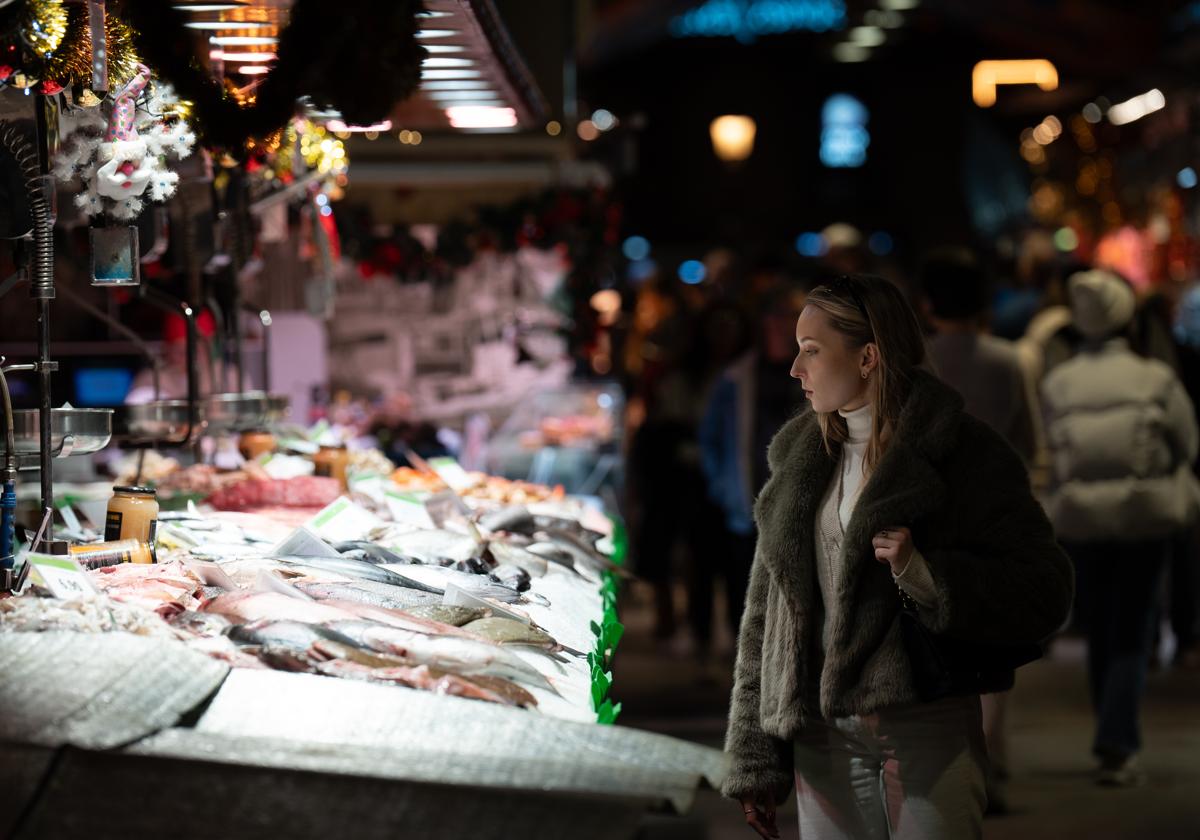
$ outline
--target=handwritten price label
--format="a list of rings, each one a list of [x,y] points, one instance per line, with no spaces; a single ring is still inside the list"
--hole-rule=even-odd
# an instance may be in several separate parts
[[[40,581],[56,598],[69,599],[88,594],[94,594],[96,591],[85,571],[76,560],[68,556],[28,553],[25,558]]]

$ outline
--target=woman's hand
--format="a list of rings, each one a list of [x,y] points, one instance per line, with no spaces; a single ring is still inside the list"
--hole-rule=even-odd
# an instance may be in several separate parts
[[[903,573],[914,551],[914,547],[910,530],[906,527],[894,526],[889,526],[876,534],[872,541],[877,561],[889,564],[893,575],[897,576]]]
[[[773,795],[769,793],[756,797],[743,797],[740,801],[747,824],[765,840],[773,840],[780,836],[776,823],[776,808]]]

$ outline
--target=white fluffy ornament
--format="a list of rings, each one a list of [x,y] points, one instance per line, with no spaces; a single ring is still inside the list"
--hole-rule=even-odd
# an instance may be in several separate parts
[[[148,96],[142,106],[137,103],[149,81],[149,69],[139,64],[138,73],[114,98],[108,121],[82,118],[57,157],[54,166],[55,175],[61,180],[79,177],[85,189],[75,197],[75,202],[89,217],[106,213],[118,219],[132,220],[143,210],[145,199],[162,202],[175,193],[179,177],[166,166],[166,157],[181,159],[190,155],[196,138],[183,119],[171,117],[177,102],[169,88],[161,87]]]

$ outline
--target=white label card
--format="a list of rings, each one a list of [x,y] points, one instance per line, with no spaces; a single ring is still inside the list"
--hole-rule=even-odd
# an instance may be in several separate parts
[[[428,463],[445,483],[453,490],[460,491],[472,486],[474,481],[455,459],[448,457],[429,458]]]
[[[54,597],[62,599],[71,599],[82,595],[95,594],[96,590],[82,566],[72,557],[65,555],[52,555],[36,553],[30,553],[25,556],[25,561],[31,564],[32,571],[41,585],[50,590]]]

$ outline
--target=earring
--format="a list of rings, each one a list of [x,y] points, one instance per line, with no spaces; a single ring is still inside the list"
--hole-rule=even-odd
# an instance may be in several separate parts
[[[869,376],[869,372],[867,371],[862,371],[861,375],[862,379],[866,380]]]

